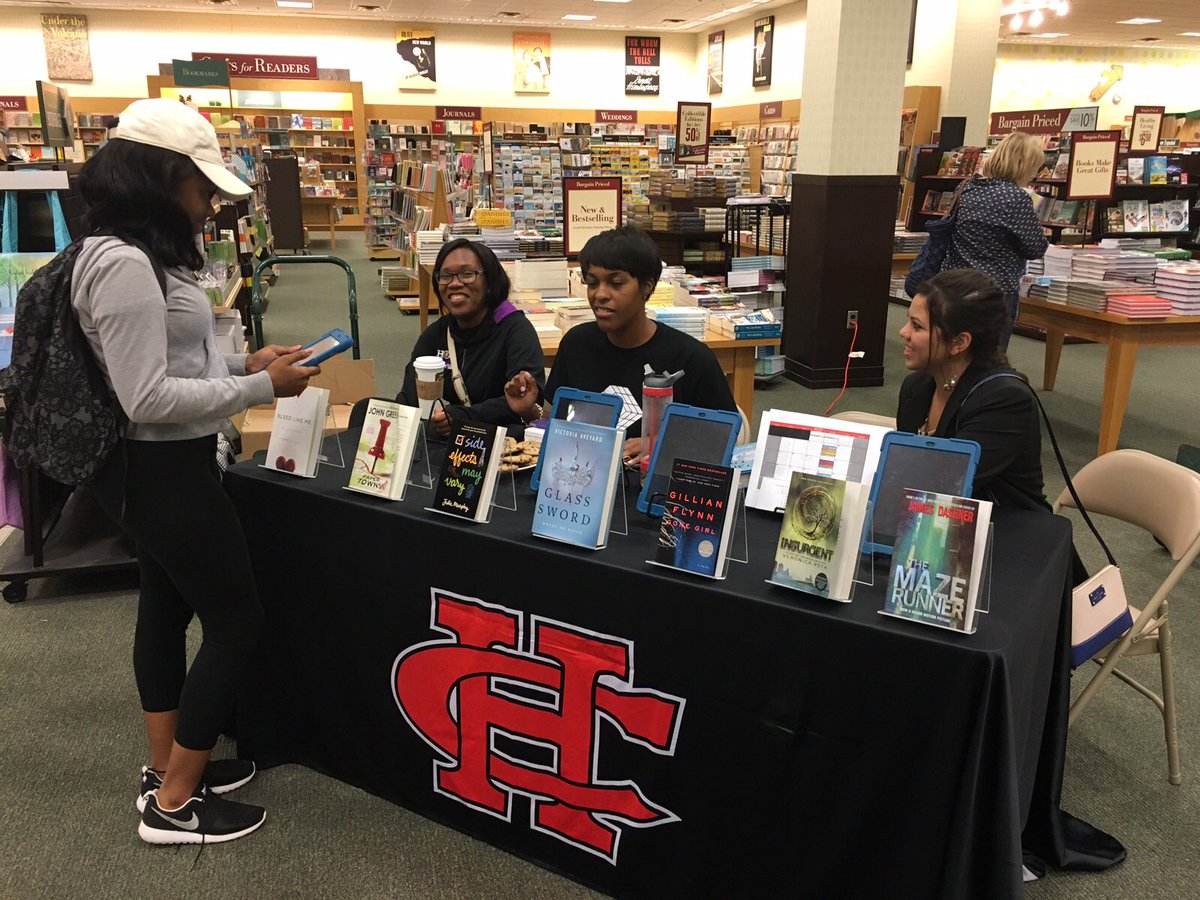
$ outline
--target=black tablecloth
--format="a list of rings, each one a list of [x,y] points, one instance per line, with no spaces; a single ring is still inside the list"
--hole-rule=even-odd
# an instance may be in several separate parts
[[[246,463],[230,469],[225,483],[242,514],[267,619],[267,631],[239,713],[240,751],[264,765],[302,763],[603,890],[621,895],[786,893],[806,897],[1020,897],[1021,834],[1037,783],[1039,816],[1057,809],[1066,711],[1047,698],[1063,696],[1062,640],[1070,546],[1070,524],[1055,516],[1025,513],[997,517],[992,609],[969,638],[879,616],[887,568],[846,605],[767,585],[779,519],[749,511],[749,559],[721,583],[650,566],[657,525],[630,508],[630,535],[613,535],[606,550],[591,552],[530,537],[533,494],[519,481],[517,511],[496,510],[490,525],[472,525],[424,511],[432,493],[409,487],[407,500],[393,504],[342,490],[349,470],[324,468],[308,481]],[[511,620],[517,647],[462,651],[472,638],[433,626],[438,595],[454,609],[486,609],[490,621]],[[602,676],[583,693],[556,690],[575,638],[629,656],[629,677]],[[464,676],[455,690],[411,661],[405,710],[397,700],[396,664],[423,649],[453,647]],[[482,721],[491,747],[469,739],[440,755],[428,723],[441,710],[443,724],[477,736]],[[568,747],[556,747],[547,721],[569,706],[575,726]],[[453,786],[482,778],[495,796]],[[530,734],[516,735],[513,720],[539,723]],[[641,807],[622,818],[602,814],[623,805]],[[1054,826],[1039,824],[1041,839],[1054,843]],[[358,436],[341,437],[349,460]],[[539,689],[522,680],[520,670],[544,681]],[[464,677],[483,670],[508,679]],[[413,711],[422,690],[429,709]]]

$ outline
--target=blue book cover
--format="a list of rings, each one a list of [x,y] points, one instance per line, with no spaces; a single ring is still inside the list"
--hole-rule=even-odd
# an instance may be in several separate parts
[[[532,528],[533,534],[593,549],[602,546],[606,541],[614,491],[613,478],[618,476],[625,431],[579,422],[551,420],[541,448],[542,469]]]

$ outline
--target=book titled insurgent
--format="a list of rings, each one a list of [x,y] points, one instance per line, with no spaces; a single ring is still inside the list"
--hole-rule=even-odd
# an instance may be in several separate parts
[[[770,581],[778,585],[837,600],[849,600],[857,560],[865,510],[860,484],[794,470],[791,480]]]
[[[933,492],[905,489],[898,525],[890,578],[885,600],[884,612],[923,623],[969,633],[974,630],[977,601],[982,579],[992,503]]]
[[[458,424],[448,440],[446,456],[435,490],[433,509],[440,512],[476,521],[487,519],[494,494],[505,433],[503,426],[492,426],[463,421]]]
[[[624,442],[624,430],[583,423],[555,419],[550,421],[541,449],[542,469],[532,527],[534,535],[597,550],[606,544],[612,512],[616,478],[620,477],[621,452]]]
[[[722,571],[734,525],[731,520],[737,487],[734,468],[680,458],[673,462],[658,539],[655,562],[703,575],[715,576]]]
[[[394,500],[402,497],[418,432],[419,422],[417,409],[390,401],[371,399],[368,403],[347,489]]]

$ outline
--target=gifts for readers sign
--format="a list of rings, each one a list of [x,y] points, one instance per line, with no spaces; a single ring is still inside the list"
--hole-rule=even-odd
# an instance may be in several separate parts
[[[1165,106],[1134,106],[1130,137],[1130,144],[1129,153],[1154,153],[1158,151],[1163,117],[1165,113]]]
[[[620,226],[622,219],[622,177],[586,178],[565,177],[563,182],[564,226],[564,252],[569,255],[577,255],[592,236]]]
[[[989,134],[1001,135],[1016,131],[1034,134],[1054,134],[1077,131],[1090,131],[1096,128],[1098,120],[1098,107],[1069,108],[991,113]]]
[[[192,52],[192,60],[224,60],[228,63],[230,75],[234,77],[251,77],[285,79],[317,80],[319,76],[317,57],[265,55],[228,54],[205,52]]]
[[[625,36],[625,94],[630,95],[658,95],[660,91],[660,36]]]
[[[1114,191],[1117,156],[1123,134],[1121,130],[1082,132],[1075,134],[1072,141],[1066,199],[1098,199],[1111,197]]]
[[[677,146],[676,165],[695,164],[704,165],[708,162],[709,139],[709,130],[711,115],[711,102],[678,102],[677,107]]]

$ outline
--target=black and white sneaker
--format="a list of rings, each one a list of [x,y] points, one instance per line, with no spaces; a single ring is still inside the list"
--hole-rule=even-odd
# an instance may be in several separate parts
[[[158,806],[157,791],[150,791],[138,830],[139,835],[144,841],[154,844],[203,844],[227,842],[240,838],[258,829],[265,822],[266,812],[262,807],[237,802],[210,795],[194,796],[177,810],[165,811]]]
[[[256,773],[256,767],[253,761],[236,759],[210,760],[206,766],[202,779],[192,796],[202,796],[204,789],[213,794],[224,794],[240,788],[250,781]],[[144,766],[141,771],[141,781],[136,805],[139,812],[145,811],[147,795],[161,786],[162,778],[157,771]]]

